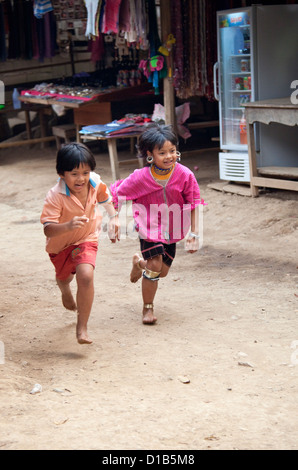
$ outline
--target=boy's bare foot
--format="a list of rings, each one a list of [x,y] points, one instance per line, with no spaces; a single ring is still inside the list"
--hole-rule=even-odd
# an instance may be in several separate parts
[[[79,344],[90,344],[93,342],[89,337],[87,331],[87,329],[80,328],[80,330],[77,326],[76,336],[77,334],[77,340]]]
[[[156,323],[157,319],[154,314],[153,311],[153,304],[152,307],[148,307],[144,306],[143,309],[143,324],[150,325],[152,325]]]
[[[77,306],[75,301],[73,297],[71,292],[70,291],[68,292],[62,292],[62,300],[63,306],[67,309],[72,311],[76,311],[77,310]]]
[[[130,281],[133,283],[135,283],[141,278],[142,274],[142,269],[139,264],[139,262],[143,259],[137,254],[136,253],[133,257],[132,264],[133,264],[132,269],[130,275]]]
[[[56,279],[57,284],[60,289],[62,296],[62,303],[65,308],[69,310],[75,311],[77,310],[77,306],[72,294],[70,287],[70,281],[66,280],[67,281],[62,281],[58,279]],[[71,278],[73,277],[72,275]]]

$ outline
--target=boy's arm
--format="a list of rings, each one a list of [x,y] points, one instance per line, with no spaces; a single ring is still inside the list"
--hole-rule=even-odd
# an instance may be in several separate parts
[[[85,216],[80,217],[76,215],[73,219],[67,222],[63,223],[59,223],[49,222],[44,224],[44,233],[46,237],[51,238],[59,236],[69,231],[83,227],[85,223],[86,223],[90,220]]]

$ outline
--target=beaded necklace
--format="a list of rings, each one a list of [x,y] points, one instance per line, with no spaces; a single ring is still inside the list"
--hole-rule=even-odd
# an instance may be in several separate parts
[[[169,172],[170,174],[173,168],[173,166],[169,169],[163,169],[159,168],[156,164],[153,164],[153,169],[155,174],[164,176],[165,175],[169,174]]]
[[[159,182],[163,181],[165,182],[169,180],[174,169],[175,165],[174,165],[168,170],[161,169],[155,166],[157,165],[154,164],[152,165],[151,166],[151,173],[154,179]]]

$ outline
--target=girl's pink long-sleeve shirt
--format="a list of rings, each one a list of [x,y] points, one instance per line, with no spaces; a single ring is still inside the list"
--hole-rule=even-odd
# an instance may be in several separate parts
[[[198,183],[192,171],[183,165],[176,163],[175,167],[165,187],[155,181],[151,173],[150,167],[145,167],[134,171],[129,177],[124,180],[117,181],[110,187],[115,207],[121,208],[122,203],[126,200],[133,200],[133,215],[136,227],[140,237],[149,241],[167,243],[165,244],[175,243],[185,238],[189,230],[191,223],[191,211],[195,209],[199,204],[205,204],[200,197],[200,191]]]

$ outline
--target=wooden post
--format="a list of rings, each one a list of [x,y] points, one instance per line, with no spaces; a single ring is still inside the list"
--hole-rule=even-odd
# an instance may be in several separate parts
[[[258,176],[257,164],[256,159],[255,135],[254,132],[254,124],[249,122],[248,127],[248,151],[249,155],[250,177],[250,182],[251,194],[253,197],[257,197],[259,193],[258,187],[254,185],[254,178]],[[248,118],[247,121],[248,123]]]
[[[169,69],[168,71],[168,76],[164,80],[164,87],[163,85],[164,93],[165,122],[165,123],[173,125],[176,130],[175,98],[175,91],[173,85],[172,74],[169,78]],[[167,41],[168,35],[172,32],[171,29],[170,0],[160,0],[160,6],[161,28],[161,39],[162,43]],[[170,52],[169,61],[172,62]]]

